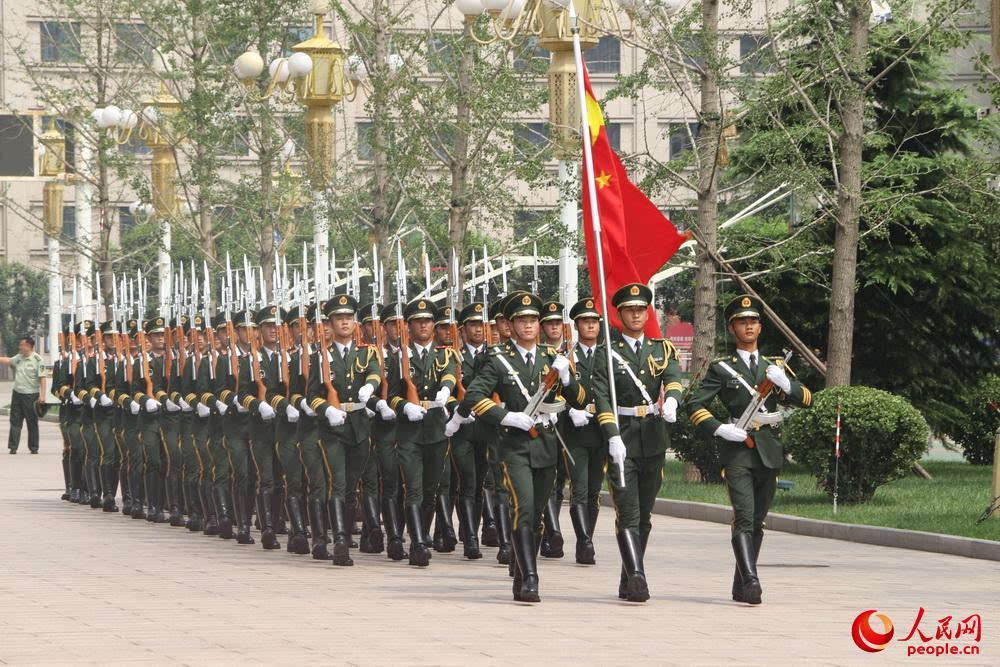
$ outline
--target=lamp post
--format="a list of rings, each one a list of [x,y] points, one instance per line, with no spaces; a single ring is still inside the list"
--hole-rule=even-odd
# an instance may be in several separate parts
[[[485,13],[491,36],[484,39],[471,32],[473,39],[485,44],[498,40],[510,41],[522,36],[536,36],[539,46],[550,52],[550,61],[548,70],[550,139],[553,144],[558,164],[560,198],[560,220],[565,231],[564,244],[560,250],[559,279],[568,305],[578,300],[578,261],[576,249],[578,222],[577,194],[581,191],[577,161],[579,143],[576,77],[568,2],[572,1],[579,17],[581,49],[594,48],[602,33],[622,31],[613,6],[603,0],[456,0],[456,7],[470,20],[474,21]]]
[[[42,147],[41,166],[41,175],[47,179],[43,187],[43,218],[45,232],[49,239],[48,251],[49,259],[49,288],[48,292],[49,322],[48,327],[50,359],[53,366],[58,357],[58,335],[62,328],[61,314],[61,278],[60,237],[63,225],[65,162],[65,138],[57,127],[55,119],[51,119],[49,127],[40,137]]]

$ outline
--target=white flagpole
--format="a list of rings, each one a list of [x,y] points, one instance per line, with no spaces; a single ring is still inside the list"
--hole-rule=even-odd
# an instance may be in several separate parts
[[[579,33],[579,23],[574,4],[571,0],[568,6],[573,44],[579,108],[581,119],[581,128],[585,168],[583,176],[587,185],[587,191],[597,253],[598,273],[600,296],[604,311],[603,326],[608,374],[608,382],[613,415],[616,426],[619,426],[617,410],[617,398],[612,361],[607,292],[605,277],[601,226],[596,187],[594,180],[594,171],[592,149],[583,73],[583,64]],[[619,466],[620,488],[625,486],[623,466]]]

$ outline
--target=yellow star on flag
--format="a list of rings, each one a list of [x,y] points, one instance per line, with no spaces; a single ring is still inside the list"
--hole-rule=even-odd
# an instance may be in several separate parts
[[[595,98],[588,92],[586,96],[586,100],[588,123],[592,144],[596,142],[601,128],[605,124],[603,116],[599,105]]]
[[[602,168],[601,172],[595,179],[599,189],[603,189],[609,185],[612,178],[611,174],[606,173]]]

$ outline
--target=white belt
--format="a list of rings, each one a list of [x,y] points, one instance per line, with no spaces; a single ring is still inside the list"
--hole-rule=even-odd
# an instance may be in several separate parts
[[[445,407],[445,403],[440,401],[420,401],[419,406],[425,409],[441,408]]]
[[[539,405],[537,410],[538,414],[557,414],[565,411],[567,407],[565,402],[559,402],[557,403],[542,403]]]
[[[596,405],[593,403],[589,403],[584,409],[584,411],[588,412],[590,414],[596,414]]]
[[[343,402],[340,409],[348,413],[362,410],[366,408],[366,404],[358,402]]]
[[[651,415],[659,414],[659,406],[655,404],[651,405],[643,405],[632,407],[618,406],[617,411],[618,415],[622,416],[643,417]]]

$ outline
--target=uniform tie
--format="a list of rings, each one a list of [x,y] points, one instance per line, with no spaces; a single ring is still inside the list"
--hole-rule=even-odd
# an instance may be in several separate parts
[[[529,369],[532,369],[533,367],[532,353],[528,352],[527,354],[526,352],[526,364]]]
[[[757,373],[758,369],[757,357],[756,353],[750,353],[750,370],[752,378],[756,378]]]
[[[593,350],[592,348],[588,348],[585,353],[587,361],[589,362],[590,361],[592,357]]]
[[[641,341],[637,340],[634,347],[635,349],[635,353],[638,355],[640,351],[641,345]]]

